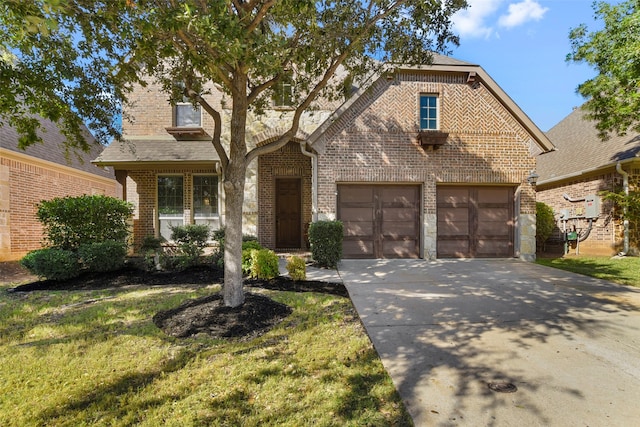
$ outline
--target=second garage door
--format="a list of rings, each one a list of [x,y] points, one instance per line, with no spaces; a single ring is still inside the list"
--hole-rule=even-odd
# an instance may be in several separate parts
[[[455,257],[514,257],[514,189],[510,187],[454,187],[444,186],[437,189],[437,254],[438,258]]]
[[[420,185],[381,185],[359,184],[344,184],[338,186],[338,219],[342,221],[344,225],[343,258],[418,258],[420,249]]]

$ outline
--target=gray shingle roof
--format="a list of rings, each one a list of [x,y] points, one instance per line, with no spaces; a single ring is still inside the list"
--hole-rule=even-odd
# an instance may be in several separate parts
[[[614,165],[616,162],[636,157],[640,154],[640,134],[631,132],[624,136],[613,135],[609,140],[603,141],[598,137],[594,122],[588,120],[584,117],[584,113],[579,107],[546,133],[556,147],[557,151],[541,154],[537,160],[537,171],[540,176],[538,183],[551,182],[576,175],[584,172]]]
[[[211,162],[220,160],[211,142],[207,140],[177,140],[170,138],[150,137],[149,139],[141,138],[131,138],[121,141],[113,141],[93,162],[97,164],[122,164],[136,162]]]
[[[45,131],[38,131],[39,136],[43,139],[43,143],[36,143],[29,146],[24,150],[18,148],[18,134],[16,130],[5,123],[0,123],[0,147],[4,149],[31,156],[43,160],[70,167],[99,176],[110,178],[114,178],[114,172],[110,169],[105,170],[94,165],[90,162],[94,158],[105,148],[97,142],[87,130],[87,135],[90,145],[90,151],[85,153],[81,151],[71,152],[66,157],[64,143],[66,138],[59,130],[55,123],[45,119],[39,119]]]

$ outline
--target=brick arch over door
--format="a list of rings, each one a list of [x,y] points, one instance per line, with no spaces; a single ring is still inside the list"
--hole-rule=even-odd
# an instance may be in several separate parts
[[[275,152],[260,156],[258,160],[258,233],[259,241],[263,246],[273,249],[307,249],[307,234],[308,226],[312,219],[312,208],[311,185],[312,178],[311,159],[302,153],[298,142],[291,142]],[[290,191],[299,191],[300,208],[298,221],[290,217],[293,211],[284,212],[281,205],[279,210],[278,202],[283,203],[289,203],[296,199]],[[285,241],[277,238],[279,230],[282,239],[282,231],[279,226],[299,227],[297,242],[290,241],[291,233]],[[299,190],[294,190],[296,180],[299,184]],[[289,216],[285,219],[283,212]],[[286,245],[278,247],[278,243]],[[278,188],[281,193],[278,198]]]

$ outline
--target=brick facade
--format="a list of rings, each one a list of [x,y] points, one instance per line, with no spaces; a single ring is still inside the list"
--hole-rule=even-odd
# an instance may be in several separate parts
[[[535,216],[535,191],[526,181],[529,172],[535,169],[535,159],[531,154],[531,137],[493,95],[482,84],[468,85],[464,74],[401,73],[393,80],[381,79],[327,131],[325,152],[319,156],[319,214],[325,218],[335,218],[337,184],[353,182],[422,183],[424,257],[436,256],[436,186],[444,184],[503,185],[515,188],[519,207],[515,215],[525,223],[524,217]],[[449,132],[448,142],[437,150],[421,147],[417,139],[419,113],[418,102],[420,93],[438,94],[440,101],[440,129]],[[526,247],[526,257],[535,254],[535,244],[531,248],[531,241],[535,239],[535,230],[524,234],[521,229],[519,250]]]
[[[545,246],[548,253],[564,254],[564,231],[576,229],[579,233],[585,233],[589,223],[587,219],[574,218],[564,222],[559,219],[559,215],[562,210],[568,210],[570,217],[580,216],[584,214],[584,202],[572,202],[564,198],[565,193],[571,199],[579,199],[589,195],[597,195],[600,199],[600,216],[593,222],[591,231],[586,239],[578,244],[571,242],[567,248],[570,254],[598,255],[611,256],[623,250],[623,234],[624,230],[622,222],[617,215],[612,203],[604,200],[599,196],[602,191],[612,191],[619,190],[622,186],[623,178],[612,166],[597,173],[585,174],[575,178],[554,183],[538,186],[537,201],[545,203],[553,209],[556,219],[556,228]],[[630,191],[637,191],[640,187],[640,169],[636,168],[628,168]],[[637,253],[640,234],[638,224],[631,223],[630,230],[631,251]]]
[[[7,151],[0,155],[0,261],[21,259],[28,251],[40,248],[43,242],[42,226],[36,217],[37,205],[40,201],[58,197],[100,194],[115,197],[118,193],[116,181],[67,167],[48,162],[44,162],[27,155]]]

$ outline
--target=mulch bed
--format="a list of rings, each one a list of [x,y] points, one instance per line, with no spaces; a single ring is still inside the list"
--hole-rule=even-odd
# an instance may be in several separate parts
[[[221,293],[187,301],[178,307],[157,313],[153,318],[153,322],[168,335],[181,338],[202,335],[207,335],[216,338],[252,339],[264,333],[291,314],[292,309],[265,296],[245,291],[245,301],[241,306],[233,308],[224,306]],[[177,272],[156,272],[150,273],[133,267],[129,267],[115,272],[84,274],[76,278],[65,281],[37,280],[19,285],[8,290],[13,293],[54,290],[78,290],[103,289],[136,286],[178,286],[209,285],[223,282],[222,271],[206,266],[200,266]],[[344,284],[318,281],[294,281],[288,277],[280,276],[270,280],[245,279],[245,288],[260,288],[280,291],[325,293],[343,297],[349,297]]]

